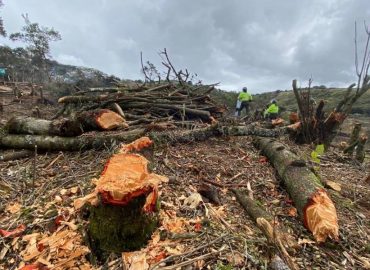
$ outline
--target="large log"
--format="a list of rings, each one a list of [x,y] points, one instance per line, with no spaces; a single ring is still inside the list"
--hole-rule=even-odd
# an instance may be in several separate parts
[[[56,150],[67,151],[73,151],[92,148],[99,149],[110,145],[114,143],[129,142],[138,138],[146,134],[146,129],[142,128],[113,134],[98,133],[91,135],[84,135],[77,137],[64,137],[54,136],[32,135],[16,135],[10,134],[0,137],[0,147],[18,149],[33,149],[36,144],[39,150],[56,151]],[[205,128],[181,131],[151,132],[147,135],[157,143],[188,143],[196,141],[204,141],[215,136],[241,136],[254,135],[264,137],[277,137],[287,132],[286,128],[278,128],[270,130],[257,127],[252,125],[246,126],[223,126],[213,125]]]
[[[40,135],[63,136],[77,136],[82,134],[82,130],[78,122],[70,119],[64,118],[52,121],[30,117],[18,116],[19,117],[14,117],[9,120],[6,126],[6,128],[10,134],[23,134]]]
[[[19,159],[29,157],[33,155],[34,155],[34,151],[28,150],[23,150],[19,151],[3,154],[0,155],[0,161],[7,161]]]
[[[82,128],[84,132],[95,130],[112,130],[118,128],[127,128],[128,126],[124,118],[117,113],[107,109],[98,109],[96,110],[88,111],[84,111],[77,114],[76,117],[77,122],[80,123]]]
[[[256,144],[268,158],[277,171],[294,203],[304,223],[305,227],[312,232],[317,242],[323,242],[329,237],[334,239],[338,239],[338,225],[336,209],[332,201],[329,197],[320,181],[316,176],[297,155],[290,151],[287,146],[275,140],[263,138],[259,138],[255,140]]]
[[[145,134],[145,129],[138,129],[135,130],[111,134],[98,133],[90,135],[86,135],[75,137],[45,136],[47,135],[15,135],[11,134],[0,137],[0,147],[18,149],[34,149],[36,144],[39,150],[54,151],[60,150],[63,151],[75,151],[87,149],[100,149],[118,142],[130,142]]]

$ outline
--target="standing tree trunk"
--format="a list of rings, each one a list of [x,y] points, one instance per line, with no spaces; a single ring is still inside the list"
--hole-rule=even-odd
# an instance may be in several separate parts
[[[365,148],[368,137],[364,134],[362,135],[361,135],[358,141],[357,147],[356,150],[356,160],[360,162],[361,164],[364,161],[366,154]]]

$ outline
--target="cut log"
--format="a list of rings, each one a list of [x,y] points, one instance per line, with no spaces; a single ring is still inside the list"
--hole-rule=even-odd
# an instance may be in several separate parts
[[[232,189],[232,192],[235,194],[238,201],[247,213],[261,230],[269,241],[269,243],[274,244],[287,265],[288,265],[290,269],[299,269],[295,262],[291,258],[284,245],[285,243],[287,246],[288,239],[284,239],[286,234],[275,224],[274,218],[261,207],[257,202],[252,199],[248,197],[242,192],[240,190]]]
[[[278,141],[264,138],[259,138],[255,140],[256,144],[268,158],[277,171],[278,175],[282,178],[284,184],[289,194],[294,202],[299,214],[303,220],[305,227],[312,232],[317,242],[323,242],[329,237],[333,239],[338,239],[339,232],[336,209],[332,201],[325,190],[320,181],[312,171],[304,163],[296,161],[301,159],[289,150],[288,147]]]
[[[60,119],[51,121],[47,120],[30,117],[18,116],[19,117],[14,117],[9,120],[6,126],[6,128],[10,134],[23,134],[42,135],[61,136],[65,137],[72,136],[77,136],[82,134],[82,130],[79,124],[75,121],[65,118]]]
[[[84,135],[77,137],[63,137],[55,136],[33,135],[16,135],[10,134],[0,137],[0,147],[18,149],[34,149],[36,144],[39,150],[54,151],[58,150],[65,151],[74,151],[93,148],[98,149],[122,142],[130,142],[146,134],[146,129],[140,128],[138,129],[112,134],[97,133],[92,135]],[[241,136],[254,135],[264,137],[277,137],[287,132],[286,128],[277,128],[272,130],[260,128],[253,126],[221,126],[215,125],[209,127],[179,132],[180,131],[151,132],[147,135],[157,143],[155,144],[168,143],[174,144],[177,143],[190,143],[196,141],[204,141],[215,136]]]
[[[109,97],[109,95],[100,95],[96,96],[67,96],[60,98],[59,97],[58,103],[78,103],[95,102],[106,101]]]
[[[0,147],[18,149],[34,149],[36,144],[39,150],[54,151],[76,151],[88,149],[100,149],[118,142],[130,142],[144,135],[145,133],[145,129],[138,129],[136,130],[122,132],[114,134],[109,134],[100,133],[89,135],[85,135],[77,137],[63,137],[57,136],[35,135],[13,135],[11,134],[0,137]]]
[[[88,111],[77,114],[76,118],[77,122],[81,123],[84,132],[95,130],[111,130],[119,128],[127,128],[128,126],[124,118],[115,112],[107,109],[97,109],[99,110]]]
[[[28,150],[22,150],[20,151],[13,152],[11,153],[1,154],[0,157],[0,161],[7,161],[19,159],[29,157],[33,155],[34,153],[34,151]]]

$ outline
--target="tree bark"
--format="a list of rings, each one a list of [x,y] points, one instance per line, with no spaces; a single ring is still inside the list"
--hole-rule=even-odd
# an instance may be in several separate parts
[[[65,118],[60,119],[51,121],[47,120],[30,117],[18,116],[20,117],[14,117],[9,120],[6,126],[7,129],[10,134],[23,134],[40,135],[61,136],[66,137],[77,136],[82,134],[82,130],[79,124],[75,121]]]
[[[100,149],[118,142],[129,142],[145,134],[145,129],[138,129],[136,130],[128,131],[115,134],[110,134],[98,133],[90,135],[84,135],[76,137],[62,137],[58,136],[36,135],[15,135],[11,134],[0,137],[0,147],[18,149],[34,149],[36,144],[39,150],[54,151],[77,151],[87,149]]]
[[[99,109],[95,110],[89,111],[84,111],[77,114],[76,117],[77,122],[80,123],[84,132],[95,130],[112,130],[118,128],[127,128],[128,126],[124,118],[117,113],[107,109]]]
[[[324,242],[328,237],[338,239],[338,230],[337,215],[335,207],[333,203],[329,197],[320,181],[316,176],[298,156],[293,153],[283,144],[275,140],[263,138],[258,138],[255,142],[256,144],[268,158],[277,171],[278,175],[282,178],[284,184],[289,194],[294,202],[299,214],[304,222],[305,227],[311,231],[318,242]]]
[[[28,150],[20,150],[22,151],[11,152],[13,153],[8,153],[0,155],[0,161],[7,161],[19,159],[32,156],[33,154],[34,156],[34,151]]]
[[[99,149],[103,147],[111,145],[112,143],[129,142],[142,136],[147,133],[145,128],[113,134],[98,133],[91,135],[84,135],[77,137],[66,137],[39,135],[16,135],[11,134],[5,135],[0,138],[0,147],[19,149],[33,149],[36,144],[40,150],[54,151],[58,150],[65,151],[73,151],[92,148]],[[287,132],[287,128],[278,128],[270,130],[256,127],[252,125],[248,126],[223,126],[213,125],[208,127],[198,129],[181,131],[149,132],[148,136],[158,144],[165,143],[190,143],[196,141],[204,141],[216,136],[241,136],[254,135],[264,137],[277,137]]]
[[[359,137],[361,130],[362,126],[361,123],[355,123],[355,125],[352,131],[349,143],[349,147],[345,148],[343,152],[351,156],[353,155],[354,149],[355,147],[358,143]]]
[[[362,135],[358,140],[358,142],[356,150],[356,160],[360,162],[361,164],[364,160],[366,155],[365,150],[366,143],[368,138],[366,135]]]
[[[275,245],[277,249],[290,269],[299,269],[290,256],[283,245],[283,237],[284,234],[279,227],[274,226],[274,218],[269,214],[259,205],[252,199],[246,196],[240,190],[232,189],[232,192],[235,194],[238,201],[242,206],[247,213],[262,231],[270,243]],[[284,242],[286,244],[287,241]]]

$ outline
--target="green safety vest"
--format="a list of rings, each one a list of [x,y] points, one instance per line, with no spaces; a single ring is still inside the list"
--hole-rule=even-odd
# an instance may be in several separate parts
[[[279,107],[275,104],[273,103],[265,110],[264,115],[275,113],[277,114],[279,111]]]
[[[246,101],[251,101],[252,99],[252,95],[246,92],[241,92],[238,97],[238,100],[243,101],[241,102]]]

